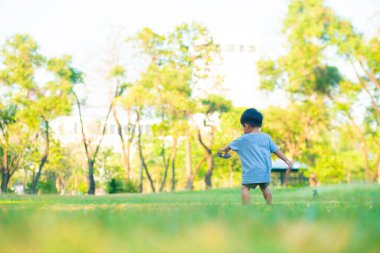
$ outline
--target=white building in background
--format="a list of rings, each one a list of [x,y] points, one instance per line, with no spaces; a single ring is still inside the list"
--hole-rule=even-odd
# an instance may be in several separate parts
[[[232,101],[234,106],[243,107],[251,107],[258,106],[260,102],[260,92],[258,91],[259,77],[256,68],[256,63],[258,59],[258,55],[256,51],[256,47],[252,44],[234,44],[225,44],[221,45],[223,62],[219,68],[219,72],[223,78],[223,84],[222,84],[224,96]]]
[[[256,70],[256,64],[258,57],[254,44],[230,44],[221,44],[222,63],[216,66],[214,71],[224,79],[219,90],[215,91],[233,102],[234,106],[245,107],[253,107],[262,108],[265,102],[262,94],[258,89],[259,81],[259,77]],[[82,108],[82,112],[86,136],[93,139],[93,144],[97,143],[98,137],[103,127],[112,94],[107,85],[103,84],[108,81],[98,78],[94,78],[94,80],[86,80],[87,83],[94,83],[80,92],[87,95],[87,100],[85,104]],[[58,138],[64,143],[77,143],[82,141],[81,128],[78,114],[78,110],[75,105],[71,116],[62,117],[54,121],[51,125]],[[121,143],[117,131],[117,127],[111,111],[102,145],[104,147],[112,147],[115,152],[121,152]],[[124,133],[127,133],[128,121],[127,114],[122,108],[118,108],[118,117],[122,126]],[[148,122],[145,120],[141,123],[143,133],[148,133],[153,122]]]

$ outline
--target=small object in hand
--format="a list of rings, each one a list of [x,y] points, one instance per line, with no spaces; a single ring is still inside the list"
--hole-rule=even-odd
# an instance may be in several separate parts
[[[221,158],[227,159],[231,157],[231,155],[227,153],[223,154],[219,152],[218,151],[217,156]]]

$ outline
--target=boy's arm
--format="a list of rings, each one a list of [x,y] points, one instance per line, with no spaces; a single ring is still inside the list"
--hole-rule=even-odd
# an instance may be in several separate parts
[[[288,169],[287,172],[288,174],[291,170],[293,163],[292,165],[292,161],[291,161],[282,153],[280,149],[279,149],[273,153],[275,154],[288,165]]]
[[[229,150],[230,152],[231,148],[229,145],[226,146],[218,150],[219,153],[228,153]]]

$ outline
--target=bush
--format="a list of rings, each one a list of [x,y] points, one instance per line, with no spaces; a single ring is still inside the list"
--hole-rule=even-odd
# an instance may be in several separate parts
[[[41,178],[38,182],[36,188],[36,193],[40,194],[56,194],[57,192],[55,184],[55,181],[50,178],[46,178],[42,177]],[[28,193],[31,191],[33,183],[33,181],[31,181],[27,183],[27,187],[25,190],[26,193]]]
[[[111,194],[116,193],[136,193],[138,192],[138,188],[136,184],[134,182],[130,181],[126,182],[126,181],[122,179],[113,178],[108,182],[107,183],[106,188],[106,192]]]

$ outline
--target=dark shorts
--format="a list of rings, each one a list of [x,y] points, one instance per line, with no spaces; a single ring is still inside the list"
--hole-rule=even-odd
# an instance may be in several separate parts
[[[258,185],[260,188],[261,189],[266,189],[268,187],[269,183],[268,182],[264,183],[255,183],[245,184],[241,184],[251,189],[255,189]]]

